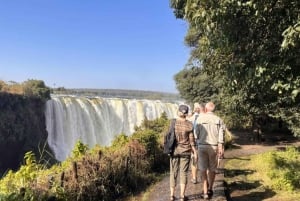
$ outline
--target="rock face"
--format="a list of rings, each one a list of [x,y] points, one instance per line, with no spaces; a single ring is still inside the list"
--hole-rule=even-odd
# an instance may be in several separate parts
[[[47,143],[47,135],[44,111],[45,103],[42,99],[34,97],[28,97],[16,94],[0,93],[0,175],[2,175],[9,169],[16,170],[22,164],[25,152],[32,151],[36,154],[38,161],[40,157],[40,152],[45,151],[42,157],[51,158],[49,155],[49,149]]]

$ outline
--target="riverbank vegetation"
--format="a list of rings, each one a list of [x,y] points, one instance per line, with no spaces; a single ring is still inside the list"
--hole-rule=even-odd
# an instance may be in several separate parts
[[[44,81],[40,80],[29,79],[29,80],[19,83],[13,81],[7,82],[0,80],[0,92],[3,93],[18,95],[21,95],[25,97],[29,97],[38,98],[42,100],[44,102],[50,99],[50,88],[45,85]]]
[[[9,171],[0,181],[0,200],[10,201],[25,200],[37,201],[52,200],[74,201],[95,200],[115,200],[143,190],[157,179],[157,175],[162,173],[168,169],[168,157],[162,153],[162,133],[166,132],[169,121],[165,113],[160,118],[152,121],[145,119],[141,126],[136,128],[136,132],[129,137],[122,134],[115,139],[110,147],[103,147],[97,146],[91,149],[79,141],[73,151],[72,157],[61,163],[54,165],[49,169],[38,161],[32,152],[26,153],[23,164],[17,172]]]

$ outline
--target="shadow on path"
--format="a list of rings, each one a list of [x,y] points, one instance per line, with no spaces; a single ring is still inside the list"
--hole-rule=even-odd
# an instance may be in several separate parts
[[[238,181],[227,186],[230,194],[232,196],[227,200],[230,201],[261,201],[261,200],[273,197],[276,193],[270,189],[265,187],[258,181],[253,182],[253,183],[241,181]]]

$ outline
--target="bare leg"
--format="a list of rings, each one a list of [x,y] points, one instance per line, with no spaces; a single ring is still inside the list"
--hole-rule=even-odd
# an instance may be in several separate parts
[[[180,197],[183,198],[185,196],[186,184],[180,184]]]
[[[196,183],[197,181],[197,164],[193,165],[195,164],[191,164],[192,179],[193,183]]]
[[[203,193],[206,194],[207,194],[208,190],[208,184],[207,171],[201,171],[201,179],[203,183]]]
[[[213,188],[213,186],[215,178],[215,173],[216,175],[215,171],[208,171],[208,179],[209,183],[208,184],[208,189],[212,190]]]
[[[170,187],[170,196],[174,196],[175,188],[174,187]]]

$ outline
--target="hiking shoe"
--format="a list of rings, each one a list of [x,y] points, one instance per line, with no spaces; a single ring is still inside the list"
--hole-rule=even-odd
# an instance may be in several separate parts
[[[187,201],[188,199],[185,195],[184,197],[180,197],[179,200],[182,201]]]
[[[209,189],[208,188],[207,196],[208,195],[210,199],[213,195],[213,190]]]
[[[210,199],[211,198],[207,195],[209,194],[203,194],[202,192],[201,197],[202,198],[206,200]]]
[[[191,181],[193,184],[197,184],[197,180],[195,179],[191,179]]]

